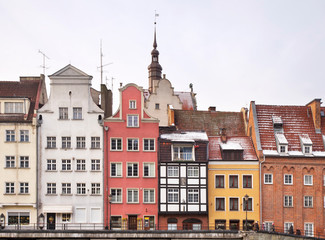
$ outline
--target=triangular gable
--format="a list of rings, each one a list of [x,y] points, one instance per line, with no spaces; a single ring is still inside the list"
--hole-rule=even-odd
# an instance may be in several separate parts
[[[65,67],[51,75],[48,77],[74,77],[79,76],[86,77],[91,77],[91,76],[85,73],[79,69],[75,67],[70,64]]]

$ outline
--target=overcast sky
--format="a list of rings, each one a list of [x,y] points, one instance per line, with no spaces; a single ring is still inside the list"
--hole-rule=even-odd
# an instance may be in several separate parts
[[[189,91],[189,84],[193,83],[199,110],[205,110],[210,106],[216,106],[217,110],[226,111],[239,111],[241,107],[249,107],[250,101],[255,100],[257,104],[287,105],[304,105],[315,98],[323,98],[325,89],[325,1],[273,0],[264,1],[200,0],[124,0],[75,0],[32,0],[28,1],[8,0],[0,0],[0,80],[18,81],[20,76],[38,76],[44,71],[41,67],[43,60],[40,50],[50,58],[46,60],[46,75],[52,74],[70,63],[86,73],[93,76],[93,87],[99,90],[100,80],[100,56],[99,51],[101,38],[103,47],[103,64],[108,64],[104,69],[104,78],[108,78],[109,89],[114,78],[113,91],[116,97],[120,81],[124,84],[132,82],[146,88],[148,87],[148,72],[147,68],[151,61],[155,10],[160,15],[157,19],[157,40],[160,56],[159,60],[165,74],[177,91]],[[117,101],[115,97],[115,110]]]

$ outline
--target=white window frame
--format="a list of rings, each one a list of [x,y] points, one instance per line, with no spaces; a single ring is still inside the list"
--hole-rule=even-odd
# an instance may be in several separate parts
[[[19,168],[29,168],[29,156],[20,156],[19,163]]]
[[[3,103],[5,104],[5,113],[24,113],[23,103],[21,102],[7,102]]]
[[[76,137],[76,148],[79,149],[85,149],[86,147],[86,137],[82,136],[78,136],[80,137]]]
[[[173,144],[172,147],[172,161],[195,161],[195,158],[194,145],[190,144]],[[191,152],[181,152],[181,148],[191,148]],[[190,154],[191,158],[189,159],[187,159],[187,154]],[[177,149],[177,152],[174,150]],[[184,155],[185,157],[182,156]],[[176,156],[178,157],[175,157]]]
[[[6,163],[5,168],[15,168],[16,166],[16,160],[15,156],[6,156]]]
[[[56,187],[56,183],[47,183],[47,195],[55,195],[57,194]]]
[[[6,130],[6,142],[14,142],[16,141],[15,130]]]
[[[253,189],[254,184],[253,179],[253,175],[251,174],[243,174],[242,177],[242,188],[247,189]],[[251,178],[251,187],[244,187],[244,177],[246,176],[250,176]]]
[[[264,173],[264,184],[273,184],[273,174],[271,173]],[[267,179],[267,175],[270,176],[271,176],[271,182],[268,182],[269,179]]]
[[[62,223],[70,223],[71,221],[71,213],[62,213],[61,220],[62,218]]]
[[[91,159],[91,171],[101,171],[101,163],[100,159]]]
[[[55,149],[56,147],[56,137],[54,136],[48,136],[47,139],[47,147],[45,148],[51,149]]]
[[[227,208],[226,203],[226,198],[221,196],[217,196],[219,197],[215,197],[215,211],[226,211]],[[223,199],[224,205],[224,209],[217,209],[217,199]]]
[[[273,221],[265,221],[264,223],[264,227],[265,231],[271,231],[272,229]]]
[[[129,109],[136,109],[137,107],[136,100],[129,100]]]
[[[76,183],[77,189],[76,187],[77,191],[76,194],[79,195],[84,195],[88,194],[86,192],[86,183]]]
[[[224,174],[215,174],[214,179],[214,188],[219,189],[225,189],[226,185],[226,179]],[[223,177],[223,187],[217,187],[216,181],[217,183],[216,178],[218,177]]]
[[[249,197],[248,200],[248,202],[251,201],[251,209],[246,210],[249,212],[253,212],[254,210],[254,199],[251,197]],[[242,207],[243,205],[243,211],[246,211],[245,206],[245,198],[242,198],[243,203]]]
[[[29,130],[20,130],[20,142],[29,142]]]
[[[304,175],[304,185],[311,186],[313,185],[313,175]]]
[[[144,162],[143,165],[143,177],[146,178],[154,178],[155,176],[155,163],[151,162]],[[148,175],[145,174],[146,170],[145,168],[148,168],[147,173],[148,171]]]
[[[128,114],[127,117],[127,127],[139,127],[139,115],[135,114]]]
[[[188,203],[199,203],[199,189],[188,189]]]
[[[29,183],[27,182],[20,182],[19,190],[19,194],[29,194]]]
[[[123,177],[123,172],[122,163],[120,162],[111,162],[110,167],[110,176],[115,178],[119,178]],[[113,170],[113,165],[115,165],[115,174],[113,174],[112,168]]]
[[[293,175],[291,174],[284,174],[284,184],[287,185],[293,185]]]
[[[287,233],[288,235],[289,231],[289,230],[291,226],[294,227],[294,223],[292,222],[284,222],[284,233]]]
[[[6,182],[5,185],[5,194],[15,194],[15,183],[13,182]]]
[[[229,174],[228,177],[228,187],[232,189],[238,189],[240,185],[239,180],[239,175],[237,174]],[[230,184],[230,178],[233,177],[236,176],[237,178],[237,187],[231,187]]]
[[[47,167],[46,171],[57,171],[56,159],[47,159]]]
[[[101,184],[99,183],[91,183],[91,195],[101,195]]]
[[[304,207],[307,208],[313,208],[313,196],[304,196],[303,201],[304,199]]]
[[[62,159],[61,162],[61,171],[72,171],[71,159]]]
[[[279,149],[278,150],[280,154],[284,154],[288,152],[288,146],[284,144],[279,144]],[[284,151],[281,150],[285,149],[284,150]]]
[[[167,202],[170,203],[179,203],[179,189],[177,188],[168,188],[167,191]]]
[[[291,195],[285,195],[284,198],[284,207],[293,207],[293,196]]]
[[[240,211],[240,198],[236,197],[229,197],[229,211],[232,212]],[[237,199],[238,203],[237,201],[237,209],[233,210],[235,209],[231,209],[231,199]]]
[[[155,139],[153,138],[144,138],[143,141],[143,151],[148,152],[154,152],[155,150]]]
[[[127,151],[139,151],[139,138],[127,138]],[[131,145],[130,144],[131,148],[129,148],[129,147],[129,141]]]
[[[61,190],[62,190],[61,194],[64,195],[71,195],[72,193],[71,187],[71,183],[62,183],[61,186]]]
[[[123,200],[122,196],[123,192],[122,194],[122,189],[120,188],[111,188],[110,191],[110,193],[112,196],[111,202],[114,203],[122,203],[122,198]],[[116,194],[114,196],[113,193],[115,190]]]
[[[100,149],[100,137],[96,136],[92,136],[91,139],[91,149]]]
[[[127,172],[127,177],[130,178],[138,178],[139,176],[139,163],[137,162],[128,162],[127,165],[127,170],[126,168]],[[134,171],[134,167],[137,166],[137,175],[133,174],[135,173]],[[132,169],[132,175],[129,175],[129,167],[133,168]]]
[[[303,153],[307,155],[311,155],[312,153],[312,145],[303,145]],[[307,151],[305,150],[310,149]]]
[[[313,237],[314,235],[314,223],[304,223],[304,235],[306,236]],[[309,229],[310,228],[312,229]]]
[[[179,166],[167,166],[167,176],[170,177],[179,177]]]
[[[59,120],[67,120],[68,118],[68,107],[59,107]]]
[[[83,118],[82,113],[82,107],[73,107],[73,120],[81,120],[83,119],[82,116]]]
[[[84,159],[77,159],[76,162],[76,167],[75,171],[86,171],[86,160]]]
[[[187,169],[187,176],[190,178],[195,178],[199,177],[200,171],[199,167],[197,166],[188,166]]]
[[[138,203],[139,203],[139,189],[137,188],[127,188],[127,203],[131,204]],[[131,200],[128,198],[131,197]]]
[[[110,151],[123,151],[123,142],[122,138],[114,137],[115,138],[110,138],[111,143],[110,144]],[[120,147],[119,145],[118,141],[119,142],[120,140]],[[114,144],[114,148],[113,146]]]
[[[145,188],[143,190],[143,203],[148,204],[154,204],[155,202],[155,189],[151,189]],[[147,202],[146,200],[147,198]]]
[[[62,136],[61,139],[62,143],[61,148],[64,149],[71,149],[71,137],[69,136]]]

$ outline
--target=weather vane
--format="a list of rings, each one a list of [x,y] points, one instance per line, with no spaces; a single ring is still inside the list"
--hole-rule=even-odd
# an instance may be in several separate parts
[[[159,18],[159,15],[156,11],[155,9],[155,19],[154,24],[156,24],[156,20],[158,16]]]

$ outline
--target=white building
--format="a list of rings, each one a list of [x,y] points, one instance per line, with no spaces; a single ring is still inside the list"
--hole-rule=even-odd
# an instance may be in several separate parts
[[[59,229],[86,228],[97,229],[102,228],[103,220],[103,149],[102,142],[103,134],[102,121],[104,113],[94,102],[91,96],[90,89],[92,77],[71,65],[67,66],[50,76],[50,99],[38,112],[39,134],[39,153],[38,204],[39,214],[45,215],[45,224],[47,229]]]

